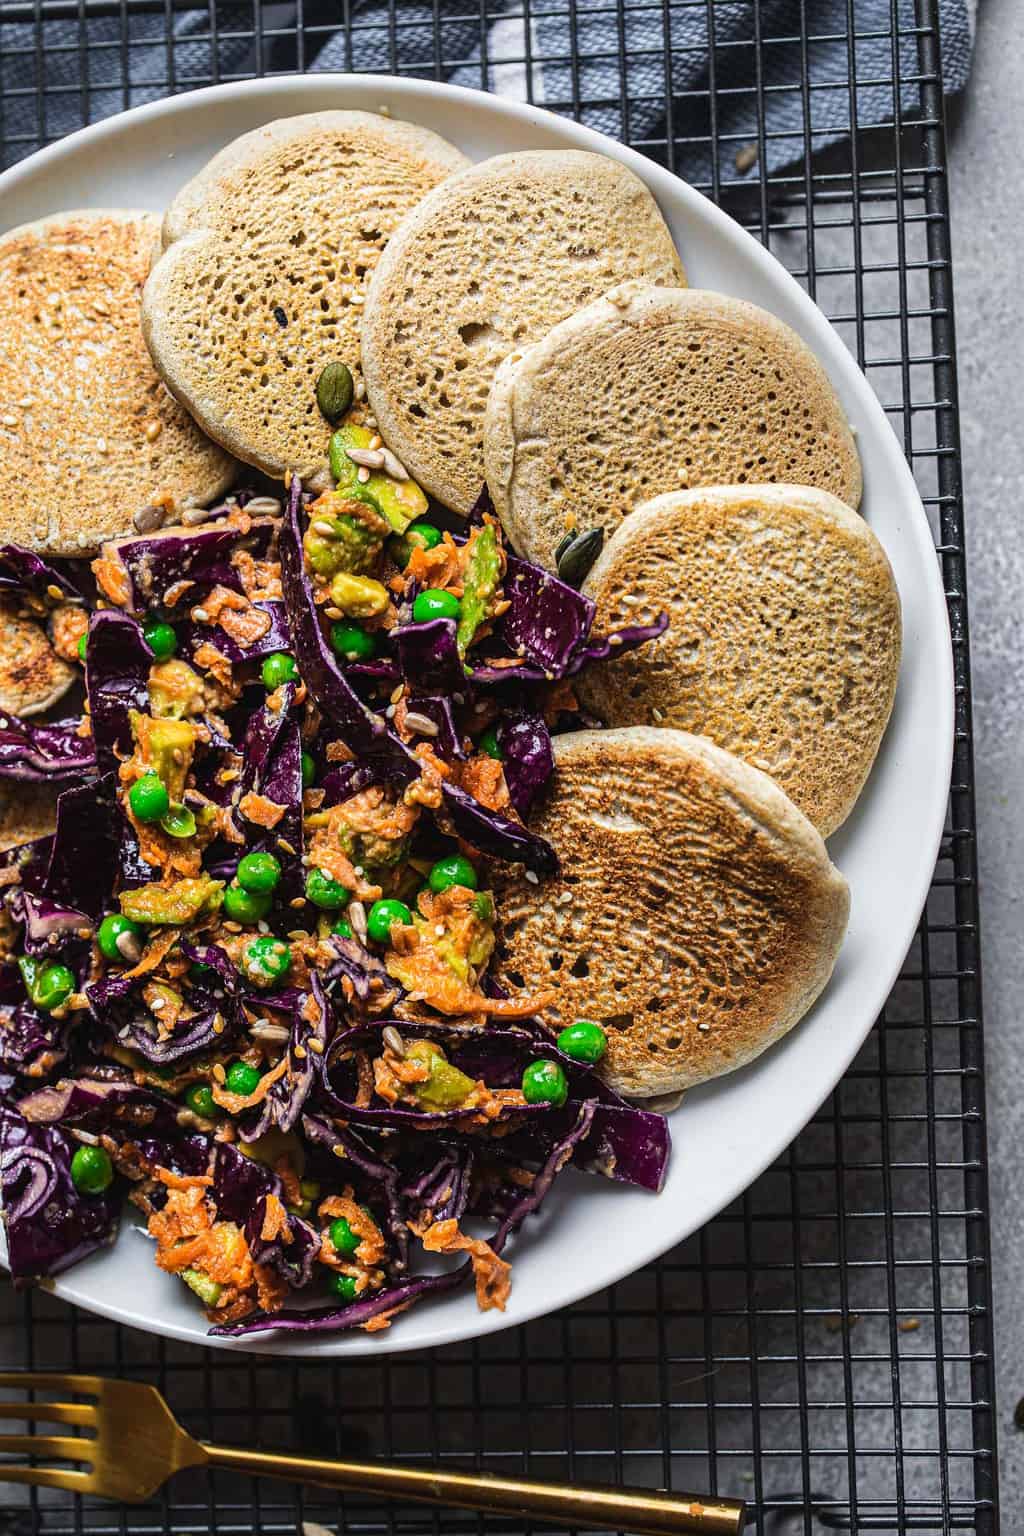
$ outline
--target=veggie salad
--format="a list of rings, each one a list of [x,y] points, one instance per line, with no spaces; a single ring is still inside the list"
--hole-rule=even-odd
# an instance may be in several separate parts
[[[567,1164],[657,1191],[670,1149],[665,1118],[625,1102],[602,1082],[603,1029],[583,1019],[556,1033],[544,1021],[554,993],[504,993],[488,976],[498,920],[487,878],[493,860],[518,862],[536,883],[555,871],[555,853],[525,823],[552,770],[551,732],[579,723],[571,679],[590,660],[644,643],[663,625],[590,638],[594,607],[574,586],[514,556],[484,495],[455,532],[370,430],[345,418],[344,379],[331,376],[333,489],[313,499],[292,476],[286,505],[241,491],[194,524],[112,541],[94,562],[46,561],[14,545],[0,549],[0,592],[47,623],[54,648],[84,669],[82,712],[40,725],[0,713],[0,778],[58,788],[55,832],[0,853],[0,1182],[9,1266],[18,1284],[56,1273],[113,1239],[125,1197],[143,1213],[157,1265],[193,1290],[216,1331],[380,1329],[420,1298],[473,1284],[481,1308],[504,1307],[511,1283],[506,1247]]]

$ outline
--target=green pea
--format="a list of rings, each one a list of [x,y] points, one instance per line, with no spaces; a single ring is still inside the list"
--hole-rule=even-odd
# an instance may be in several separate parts
[[[80,661],[84,664],[86,660],[86,655],[88,635],[86,630],[80,637],[77,643],[77,651]]]
[[[243,856],[237,867],[235,877],[239,885],[248,893],[270,893],[277,887],[281,877],[281,865],[279,860],[270,852],[253,852]]]
[[[522,1078],[522,1092],[528,1104],[548,1103],[556,1107],[563,1105],[566,1101],[568,1093],[568,1082],[564,1071],[560,1064],[549,1059],[533,1061],[525,1068]]]
[[[75,989],[75,978],[67,966],[57,962],[42,962],[27,956],[22,956],[18,962],[24,983],[30,999],[37,1008],[45,1012],[52,1012],[63,1004]]]
[[[109,1155],[102,1147],[86,1145],[78,1147],[72,1157],[70,1166],[71,1178],[76,1190],[83,1194],[96,1195],[103,1193],[110,1185],[113,1179],[113,1167]]]
[[[460,601],[452,594],[442,589],[426,589],[418,594],[413,603],[413,619],[417,622],[426,622],[440,618],[457,619],[460,612]]]
[[[198,1083],[191,1086],[185,1094],[185,1105],[198,1116],[208,1119],[215,1117],[217,1113],[217,1107],[213,1098],[210,1086],[204,1083]]]
[[[131,809],[137,820],[143,823],[159,822],[168,813],[170,806],[170,799],[167,789],[157,774],[152,772],[143,775],[132,786],[129,792],[129,801]]]
[[[177,648],[177,636],[172,626],[165,622],[151,619],[143,627],[144,638],[158,661],[167,659],[174,655]]]
[[[301,764],[302,784],[304,789],[310,788],[314,784],[316,775],[316,767],[315,760],[309,752],[303,751],[301,755]]]
[[[329,1289],[342,1301],[347,1304],[353,1302],[356,1298],[356,1279],[348,1274],[332,1273],[328,1282]]]
[[[454,886],[461,886],[475,891],[478,884],[477,873],[469,860],[462,855],[454,854],[445,857],[435,862],[430,871],[428,881],[431,891],[438,894]]]
[[[332,933],[347,939],[353,939],[353,931],[349,922],[345,919],[341,919],[334,924],[331,929]]]
[[[268,892],[254,892],[243,889],[240,885],[233,883],[224,890],[223,909],[225,917],[232,921],[247,925],[255,924],[264,918],[269,911],[272,904],[272,895]]]
[[[479,751],[496,760],[502,760],[503,755],[499,746],[495,727],[491,726],[486,729],[479,738],[477,745]]]
[[[607,1051],[607,1037],[604,1030],[597,1024],[582,1018],[561,1031],[557,1038],[557,1045],[565,1054],[580,1062],[594,1064],[600,1061]]]
[[[229,1065],[225,1078],[225,1086],[229,1092],[246,1097],[250,1096],[256,1089],[260,1081],[261,1075],[257,1068],[241,1060],[237,1060]]]
[[[172,803],[168,811],[160,820],[161,829],[170,836],[182,839],[191,837],[195,835],[197,826],[195,816],[191,809],[180,803]]]
[[[347,904],[350,898],[350,893],[347,889],[321,869],[315,868],[308,873],[305,885],[305,893],[308,900],[322,910],[336,910]]]
[[[372,659],[376,653],[377,647],[376,637],[358,625],[342,622],[337,622],[331,626],[330,636],[332,647],[339,656],[351,661],[366,661]]]
[[[261,678],[268,691],[273,691],[287,683],[297,681],[299,674],[293,657],[286,652],[276,652],[266,657],[262,663]]]
[[[292,955],[289,945],[269,934],[259,936],[250,941],[243,953],[243,968],[247,977],[257,985],[273,986],[286,976],[292,964]]]
[[[132,964],[138,959],[143,930],[140,925],[118,913],[108,913],[101,922],[97,934],[97,941],[101,952],[106,959],[118,964]]]
[[[409,907],[399,899],[385,898],[374,902],[367,916],[367,932],[370,939],[383,944],[390,942],[390,929],[393,924],[409,925],[413,922]]]
[[[331,1223],[329,1231],[330,1239],[336,1251],[344,1257],[350,1257],[354,1255],[361,1242],[361,1238],[352,1228],[348,1220],[344,1217],[339,1217]]]

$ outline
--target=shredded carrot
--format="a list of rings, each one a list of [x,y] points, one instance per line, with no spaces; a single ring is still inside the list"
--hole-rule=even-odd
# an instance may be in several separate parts
[[[496,1254],[486,1241],[469,1237],[462,1233],[456,1220],[450,1218],[435,1223],[419,1234],[425,1250],[434,1253],[446,1253],[465,1252],[469,1254],[474,1272],[478,1306],[482,1311],[496,1309],[504,1311],[510,1290],[510,1265]]]

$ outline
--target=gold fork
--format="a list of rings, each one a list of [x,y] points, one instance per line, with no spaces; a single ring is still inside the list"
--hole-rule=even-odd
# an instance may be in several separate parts
[[[0,1403],[0,1420],[63,1424],[93,1431],[93,1436],[0,1434],[0,1453],[18,1453],[49,1461],[80,1463],[81,1470],[0,1462],[0,1481],[34,1484],[135,1503],[150,1498],[173,1473],[188,1467],[209,1467],[506,1516],[514,1515],[566,1525],[629,1531],[637,1536],[669,1536],[697,1531],[707,1536],[737,1536],[744,1526],[745,1510],[742,1502],[663,1491],[588,1485],[565,1486],[460,1471],[326,1460],[227,1447],[197,1441],[179,1426],[159,1391],[147,1384],[106,1379],[93,1375],[0,1372],[0,1387],[59,1392],[96,1399],[89,1403],[24,1401]]]

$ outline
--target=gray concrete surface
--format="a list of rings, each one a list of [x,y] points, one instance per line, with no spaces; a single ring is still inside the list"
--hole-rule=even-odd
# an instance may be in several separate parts
[[[950,150],[953,239],[965,481],[974,692],[975,751],[982,891],[983,953],[1001,1471],[1005,1532],[1024,1533],[1024,1435],[1013,1427],[1013,1410],[1024,1393],[1024,1183],[1020,1140],[1024,1071],[1020,1042],[1024,973],[1021,915],[1024,892],[1024,819],[1019,812],[1024,768],[1024,630],[1020,618],[1024,563],[1021,504],[1024,481],[1024,433],[1020,432],[1024,317],[1020,300],[1021,207],[1024,202],[1024,101],[1020,88],[1024,35],[1024,4],[1019,0],[985,0],[980,9],[976,59],[970,91],[952,126]]]

